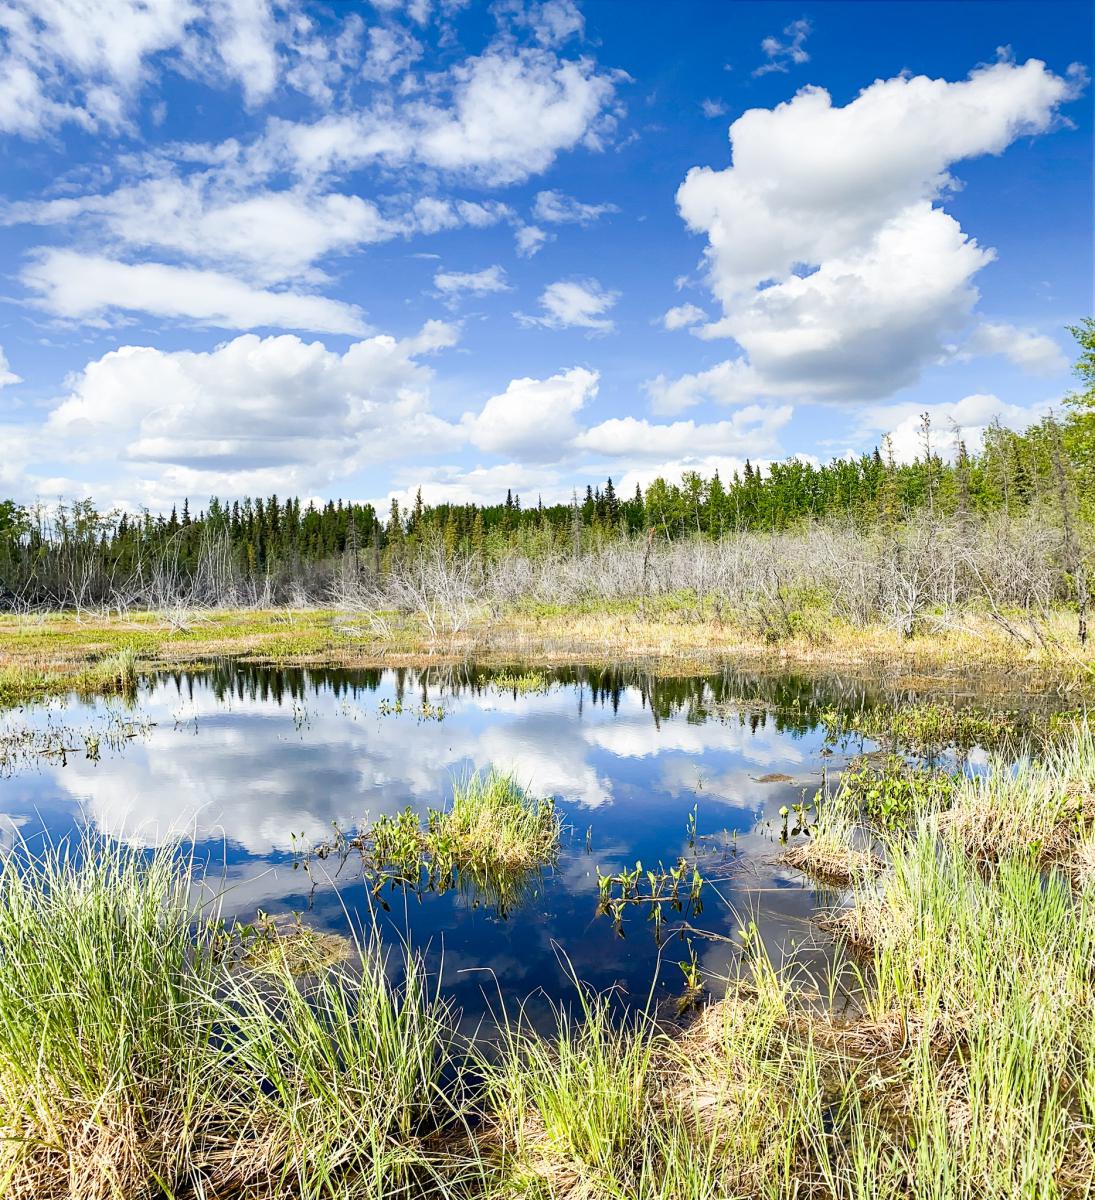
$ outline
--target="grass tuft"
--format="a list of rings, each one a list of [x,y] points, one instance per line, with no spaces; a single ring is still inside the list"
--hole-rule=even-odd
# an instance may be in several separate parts
[[[532,868],[548,861],[555,855],[561,831],[561,822],[551,798],[531,797],[513,777],[491,770],[485,773],[476,773],[454,784],[451,805],[431,820],[431,832],[438,840],[459,847],[459,857],[467,862],[505,869]]]

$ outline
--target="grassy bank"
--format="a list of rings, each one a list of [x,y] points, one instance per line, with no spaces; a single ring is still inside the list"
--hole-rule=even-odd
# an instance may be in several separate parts
[[[690,1024],[668,1023],[578,988],[576,1004],[559,1010],[554,1031],[537,1031],[511,1008],[490,1048],[461,1037],[457,1016],[410,949],[387,950],[374,932],[358,930],[350,956],[328,953],[303,977],[293,932],[225,926],[214,903],[200,903],[192,864],[163,852],[149,856],[96,843],[76,858],[55,849],[36,859],[9,858],[0,874],[0,1192],[17,1200],[132,1200],[137,1197],[299,1198],[410,1197],[707,1200],[711,1197],[949,1200],[1070,1199],[1095,1195],[1095,1008],[1091,1003],[1095,929],[1095,741],[1083,726],[1054,753],[1015,772],[1001,759],[984,781],[963,781],[943,795],[927,786],[901,822],[883,821],[843,797],[844,812],[822,830],[829,844],[866,829],[886,865],[852,872],[849,899],[830,924],[858,950],[856,1002],[788,967],[777,970],[747,936],[739,973]],[[464,792],[468,831],[496,805],[482,786]]]
[[[422,617],[383,613],[341,613],[323,609],[213,610],[173,614],[0,616],[0,704],[20,703],[70,691],[93,693],[114,690],[119,685],[111,664],[117,654],[126,653],[140,670],[196,664],[225,655],[281,664],[408,665],[463,662],[471,657],[485,664],[547,666],[577,662],[640,661],[656,671],[700,670],[728,662],[750,669],[840,670],[885,675],[912,688],[972,671],[1020,681],[1027,688],[1095,687],[1095,645],[1082,650],[1075,641],[1074,616],[1062,612],[1039,624],[1037,633],[1019,640],[986,615],[968,614],[958,621],[922,621],[911,637],[885,625],[857,626],[831,617],[811,616],[775,640],[752,627],[682,597],[641,609],[638,603],[610,602],[569,606],[526,606],[479,618],[455,632],[440,633]]]

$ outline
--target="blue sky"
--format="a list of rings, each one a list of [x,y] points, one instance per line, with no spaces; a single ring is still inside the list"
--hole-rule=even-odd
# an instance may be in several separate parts
[[[918,413],[928,410],[944,445],[956,423],[973,444],[992,418],[1020,427],[1068,392],[1071,349],[1064,326],[1092,312],[1092,11],[1086,2],[837,3],[475,0],[8,0],[0,9],[0,255],[0,493],[26,501],[93,494],[103,505],[153,506],[272,491],[315,497],[463,499],[497,500],[509,488],[550,501],[609,475],[620,485],[801,454],[820,459],[871,448],[888,432],[899,456],[915,453]]]

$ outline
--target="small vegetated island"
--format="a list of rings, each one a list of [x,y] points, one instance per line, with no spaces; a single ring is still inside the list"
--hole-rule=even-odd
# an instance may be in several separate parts
[[[773,953],[752,912],[740,911],[722,934],[705,925],[740,849],[704,829],[704,794],[659,861],[618,861],[589,875],[582,918],[630,939],[652,937],[680,975],[675,1004],[574,984],[570,1001],[532,1007],[509,995],[470,1027],[418,945],[385,934],[384,915],[443,893],[496,922],[536,904],[565,844],[597,844],[598,808],[578,830],[552,798],[500,768],[455,777],[443,803],[385,813],[296,842],[282,865],[315,890],[361,880],[368,900],[335,935],[301,914],[238,913],[194,850],[92,833],[48,843],[6,831],[0,874],[0,1194],[19,1200],[466,1198],[894,1198],[1084,1198],[1095,1191],[1095,744],[1086,706],[1093,680],[1088,581],[1095,540],[1095,321],[1078,328],[1080,388],[1067,407],[1022,433],[992,427],[977,452],[925,420],[917,460],[898,464],[888,449],[819,467],[798,461],[618,495],[610,481],[559,507],[511,494],[498,506],[305,505],[277,496],[164,514],[99,512],[91,501],[38,511],[0,502],[1,777],[39,761],[121,755],[142,736],[142,692],[167,670],[195,669],[242,698],[248,670],[477,662],[469,684],[512,712],[552,704],[568,665],[628,658],[638,678],[674,677],[691,725],[726,717],[687,677],[727,664],[769,676],[749,704],[824,731],[824,755],[843,754],[833,778],[759,769],[748,786],[789,789],[765,844],[783,886],[814,887],[819,901],[806,939],[830,948],[823,965]],[[889,705],[815,713],[778,694],[788,671],[884,681]],[[399,696],[372,715],[439,738],[450,719],[434,700]],[[88,730],[53,719],[81,694],[129,707]],[[1008,684],[1064,697],[1031,718],[993,710]],[[694,944],[709,936],[728,946],[722,975],[705,971]],[[981,705],[929,698],[960,678]]]

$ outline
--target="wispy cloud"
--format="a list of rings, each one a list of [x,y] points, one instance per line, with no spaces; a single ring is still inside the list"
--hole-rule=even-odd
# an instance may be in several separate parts
[[[810,61],[810,56],[805,47],[806,39],[812,31],[812,23],[807,19],[803,18],[792,22],[784,28],[783,32],[786,42],[774,36],[768,36],[761,41],[761,48],[768,60],[753,71],[754,77],[773,72],[788,72],[790,65],[800,65]]]

